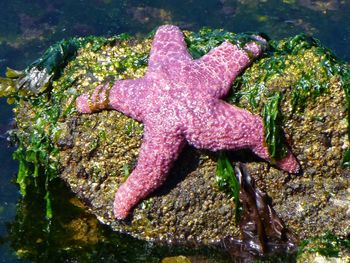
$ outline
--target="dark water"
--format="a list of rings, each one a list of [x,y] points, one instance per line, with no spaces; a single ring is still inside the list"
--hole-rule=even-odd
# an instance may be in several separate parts
[[[303,32],[319,38],[323,44],[333,50],[339,58],[350,61],[350,1],[332,0],[263,0],[259,1],[247,0],[190,0],[184,1],[88,0],[14,0],[10,1],[0,0],[0,74],[3,75],[7,66],[18,69],[22,69],[41,54],[49,45],[60,39],[75,36],[98,35],[108,36],[125,32],[132,34],[145,34],[162,24],[169,23],[177,24],[185,29],[196,30],[204,26],[224,29],[235,32],[252,31],[265,32],[269,37],[277,39]],[[22,215],[24,207],[35,215],[38,207],[21,204],[16,208],[19,197],[18,188],[13,182],[17,168],[17,163],[11,159],[12,150],[3,135],[11,127],[12,113],[5,99],[0,99],[0,162],[2,168],[0,174],[0,262],[22,262],[16,254],[26,255],[25,248],[37,249],[37,255],[26,257],[28,260],[45,262],[55,255],[53,241],[49,242],[45,232],[37,235],[32,233],[39,230],[35,226],[44,226],[46,220],[40,221],[41,215],[32,216],[33,223]],[[104,262],[156,262],[168,253],[169,255],[178,253],[167,249],[150,247],[150,244],[139,243],[127,237],[109,237],[113,242],[98,243],[86,253],[93,256],[84,258],[87,262],[94,262],[98,259]],[[68,236],[64,227],[54,224],[50,227],[64,238]],[[82,258],[74,258],[66,253],[66,262],[81,262]],[[118,243],[120,258],[113,252],[113,245]],[[130,253],[143,254],[140,258],[131,257]],[[73,215],[64,215],[62,221],[71,219]],[[74,211],[79,215],[88,218],[82,211]],[[109,236],[107,232],[99,233],[100,236]],[[60,246],[69,249],[68,243]],[[72,247],[77,244],[70,242]]]

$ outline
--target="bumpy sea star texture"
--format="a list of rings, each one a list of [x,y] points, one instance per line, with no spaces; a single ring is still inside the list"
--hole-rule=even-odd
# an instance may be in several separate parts
[[[117,219],[124,219],[135,205],[163,184],[172,165],[178,156],[186,142],[200,149],[217,150],[233,150],[247,148],[266,161],[270,160],[267,148],[264,144],[264,131],[262,119],[258,116],[220,100],[227,94],[233,81],[252,61],[248,54],[254,59],[262,53],[262,46],[266,43],[262,38],[257,37],[258,44],[254,42],[249,43],[242,49],[228,42],[223,43],[201,58],[194,60],[188,52],[182,32],[177,26],[161,26],[157,31],[153,42],[147,72],[143,78],[132,80],[119,80],[110,89],[108,85],[97,87],[91,96],[84,94],[77,98],[76,106],[79,112],[90,113],[106,109],[115,109],[145,124],[143,140],[136,167],[125,183],[120,186],[116,194],[114,205],[114,214]],[[299,171],[299,166],[292,153],[288,151],[287,155],[275,165],[288,172],[295,173]]]

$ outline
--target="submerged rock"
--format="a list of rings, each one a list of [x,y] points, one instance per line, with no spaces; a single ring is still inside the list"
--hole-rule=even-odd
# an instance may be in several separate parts
[[[18,127],[14,134],[20,145],[14,157],[20,160],[19,182],[23,193],[30,174],[38,175],[40,170],[44,170],[48,180],[56,175],[63,179],[70,187],[88,206],[101,222],[110,225],[112,229],[130,234],[141,239],[183,243],[213,243],[227,236],[239,237],[240,232],[235,220],[235,204],[231,196],[221,190],[216,182],[217,153],[201,151],[187,146],[176,162],[164,186],[137,206],[128,221],[116,221],[113,215],[114,194],[135,166],[143,132],[143,125],[116,111],[104,111],[91,115],[80,115],[74,108],[76,96],[91,91],[102,82],[112,82],[119,79],[133,79],[141,77],[145,72],[152,39],[138,39],[121,36],[112,39],[80,41],[81,45],[73,59],[62,66],[61,76],[54,80],[50,89],[38,94],[14,93],[6,94],[17,102],[15,110]],[[251,176],[255,178],[257,185],[271,197],[273,207],[289,229],[303,239],[328,232],[345,237],[350,234],[350,171],[343,163],[343,158],[347,163],[348,135],[348,125],[347,96],[349,88],[349,66],[338,61],[316,41],[301,35],[293,38],[270,42],[271,47],[264,57],[254,63],[233,85],[232,93],[227,100],[262,116],[265,122],[266,142],[277,161],[284,153],[283,129],[287,141],[302,167],[300,175],[291,175],[279,170],[243,151],[230,153],[231,160],[245,162]],[[186,40],[192,56],[199,57],[226,39],[242,45],[249,39],[249,35],[238,35],[220,31],[203,30],[198,33],[185,32]]]

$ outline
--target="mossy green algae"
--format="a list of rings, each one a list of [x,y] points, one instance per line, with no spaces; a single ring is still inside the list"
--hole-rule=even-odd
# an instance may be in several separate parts
[[[333,85],[340,85],[347,94],[350,87],[349,76],[349,65],[345,63],[340,63],[333,55],[330,51],[325,48],[316,40],[303,34],[294,37],[278,41],[270,41],[271,48],[263,58],[259,60],[246,70],[234,84],[234,90],[229,100],[256,113],[260,114],[264,117],[265,135],[265,140],[268,146],[269,151],[273,158],[279,158],[285,154],[285,146],[282,139],[283,135],[281,127],[283,126],[283,118],[289,119],[292,114],[297,114],[302,115],[307,104],[315,101],[315,98],[329,91],[329,87]],[[281,108],[279,104],[290,101],[286,112],[281,112]]]
[[[49,181],[57,177],[60,170],[59,159],[59,150],[56,144],[59,134],[63,131],[58,128],[57,123],[71,113],[74,107],[74,100],[71,100],[62,111],[61,103],[67,96],[78,95],[70,88],[73,83],[71,76],[67,78],[62,79],[59,90],[55,90],[55,82],[52,82],[59,77],[69,61],[73,60],[78,50],[87,44],[92,51],[96,51],[103,45],[114,42],[117,40],[126,38],[125,33],[120,36],[108,39],[99,37],[93,38],[76,38],[61,41],[55,44],[48,49],[41,58],[31,64],[23,71],[7,70],[7,79],[0,79],[0,96],[8,96],[11,103],[15,101],[17,105],[14,110],[17,120],[23,120],[17,122],[18,129],[12,135],[12,139],[17,142],[18,147],[14,154],[14,158],[19,161],[19,168],[17,179],[22,195],[26,195],[27,184],[32,183],[31,178],[37,178],[40,172],[46,176],[46,186],[48,190]],[[47,191],[45,198],[47,202],[47,218],[51,217],[50,193]],[[47,88],[51,88],[49,92],[45,92]],[[24,107],[20,111],[20,107]]]

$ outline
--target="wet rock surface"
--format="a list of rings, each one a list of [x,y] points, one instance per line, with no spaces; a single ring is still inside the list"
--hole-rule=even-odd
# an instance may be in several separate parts
[[[349,178],[350,174],[348,168],[343,167],[343,157],[348,145],[347,126],[347,113],[344,92],[340,87],[333,87],[330,92],[316,99],[315,103],[310,103],[302,116],[296,115],[286,121],[285,128],[288,140],[292,142],[292,148],[303,169],[300,175],[289,175],[273,168],[268,168],[266,164],[250,163],[248,167],[261,189],[265,191],[270,196],[274,208],[288,226],[292,230],[302,239],[329,231],[342,236],[349,235],[349,216],[350,198],[349,194],[350,184]]]
[[[89,203],[91,210],[103,222],[110,225],[115,230],[130,233],[141,238],[180,242],[189,241],[203,241],[208,242],[220,239],[222,235],[238,234],[238,227],[234,225],[234,202],[218,189],[215,178],[216,163],[214,155],[208,156],[195,149],[188,146],[174,165],[168,180],[163,187],[138,205],[131,216],[125,221],[118,221],[113,218],[113,202],[116,189],[126,178],[126,170],[132,170],[136,163],[138,150],[141,142],[142,128],[140,124],[115,111],[107,111],[95,115],[83,116],[75,130],[75,142],[73,148],[62,151],[61,156],[63,170],[61,176],[78,196]],[[96,122],[98,129],[119,130],[107,135],[108,142],[103,142],[95,149],[86,146],[95,141],[86,132],[83,125],[89,121]],[[132,122],[135,129],[134,134],[129,135],[125,127]],[[105,119],[111,120],[112,129],[105,126]]]
[[[114,219],[112,210],[115,191],[125,179],[125,167],[131,170],[136,162],[142,135],[142,125],[114,111],[105,111],[92,116],[73,117],[72,122],[78,122],[72,131],[74,139],[67,139],[69,143],[74,140],[74,147],[61,151],[61,156],[63,171],[61,176],[78,196],[89,203],[91,210],[101,221],[110,225],[114,229],[132,234],[142,238],[151,239],[185,241],[214,241],[228,235],[238,235],[239,231],[234,219],[234,202],[218,188],[215,178],[216,174],[216,154],[202,152],[187,146],[175,164],[165,185],[151,197],[139,204],[127,222],[119,222]],[[350,206],[350,174],[348,169],[342,167],[342,158],[347,145],[347,114],[344,93],[340,87],[332,91],[333,96],[328,94],[320,97],[311,105],[306,108],[304,117],[297,116],[286,122],[286,133],[292,143],[293,152],[302,165],[303,170],[300,175],[289,175],[263,162],[246,162],[249,171],[256,180],[260,189],[266,192],[271,199],[275,210],[291,230],[303,239],[330,231],[345,237],[349,234]],[[109,130],[108,139],[93,150],[95,140],[83,128],[90,120],[96,128]],[[129,136],[125,127],[132,122],[140,130]],[[106,119],[110,121],[110,127],[104,125]],[[325,132],[330,135],[325,139]]]
[[[60,101],[61,115],[57,123],[55,133],[49,135],[59,151],[57,158],[61,168],[60,176],[97,217],[102,222],[111,226],[114,230],[130,234],[141,239],[183,243],[213,243],[227,236],[239,237],[239,228],[235,221],[234,203],[232,198],[219,189],[216,180],[217,153],[200,151],[188,146],[183,151],[170,173],[164,186],[137,206],[130,217],[124,221],[115,220],[113,214],[113,202],[115,193],[119,185],[125,181],[137,162],[137,157],[142,138],[143,125],[116,111],[104,111],[91,115],[80,115],[74,109],[74,100],[77,95],[92,90],[106,78],[110,81],[117,79],[138,78],[145,73],[151,40],[136,40],[132,39],[104,45],[99,49],[93,51],[90,45],[79,50],[77,57],[67,65],[60,79],[54,82],[52,92],[63,94]],[[283,69],[266,84],[267,94],[272,91],[281,91],[284,95],[280,105],[286,139],[302,168],[300,175],[291,175],[281,171],[249,154],[237,152],[231,153],[231,160],[245,163],[251,176],[255,178],[258,187],[267,193],[271,200],[272,206],[288,228],[302,239],[328,232],[347,237],[350,233],[350,174],[349,169],[342,165],[343,158],[348,146],[348,129],[346,99],[342,82],[334,76],[329,75],[325,82],[329,83],[326,90],[314,98],[308,98],[303,110],[295,111],[292,106],[292,92],[298,75]],[[16,112],[19,129],[26,129],[33,120],[38,106],[22,101]],[[258,61],[242,75],[254,82],[254,74],[264,70],[264,63]],[[260,115],[264,94],[255,108],[244,97],[237,104]],[[305,68],[312,68],[308,52],[299,52],[297,57],[287,57],[287,61],[300,60]],[[268,54],[261,60],[271,58],[272,54]],[[239,91],[244,93],[246,87],[241,86]],[[313,51],[313,60],[318,54]],[[185,35],[188,39],[191,33]]]

